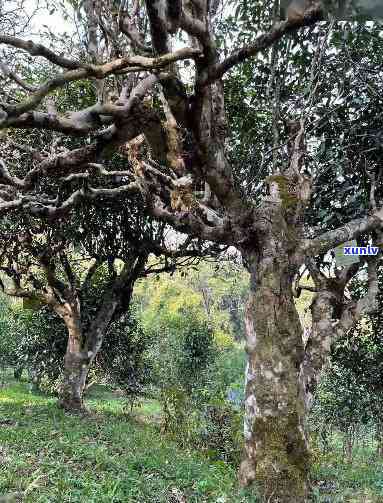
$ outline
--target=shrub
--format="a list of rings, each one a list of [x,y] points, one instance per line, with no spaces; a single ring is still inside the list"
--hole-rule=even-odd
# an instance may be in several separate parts
[[[104,340],[103,345],[97,359],[97,369],[110,383],[118,386],[124,393],[127,398],[131,409],[140,396],[144,394],[145,388],[151,381],[151,366],[148,355],[148,348],[150,343],[150,339],[143,329],[136,316],[133,310],[116,322],[112,323]]]
[[[26,369],[34,387],[38,389],[50,392],[55,392],[62,373],[63,367],[63,359],[65,354],[67,341],[66,329],[60,318],[48,308],[44,307],[39,311],[23,310],[20,305],[14,312],[13,328],[15,336],[17,332],[18,345],[15,349],[15,359],[14,364],[18,370]]]

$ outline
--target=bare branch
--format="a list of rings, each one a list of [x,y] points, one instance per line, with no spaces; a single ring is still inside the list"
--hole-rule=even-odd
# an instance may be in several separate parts
[[[15,206],[17,208],[23,206],[33,215],[47,218],[52,220],[66,216],[77,205],[82,201],[95,199],[100,196],[111,198],[119,197],[124,194],[140,194],[140,188],[138,184],[132,182],[132,183],[109,189],[97,188],[95,189],[91,187],[86,189],[88,190],[80,189],[71,194],[65,201],[58,205],[50,205],[39,202],[37,198],[26,203],[22,199],[19,204]]]
[[[159,200],[157,203],[153,203],[151,208],[148,208],[152,215],[168,223],[181,232],[186,232],[190,234],[207,240],[225,244],[233,244],[233,239],[234,239],[232,231],[226,228],[225,223],[221,226],[208,226],[190,212],[184,212],[177,214],[170,212]]]
[[[81,286],[82,291],[86,290],[90,284],[92,278],[101,264],[100,260],[95,259],[95,260],[88,270],[84,280]]]
[[[118,25],[120,32],[126,35],[132,43],[133,47],[144,53],[152,53],[151,47],[145,44],[144,36],[139,30],[137,24],[137,18],[139,11],[140,4],[139,0],[135,0],[130,13],[127,10],[127,0],[121,0],[120,5],[118,16]]]
[[[174,62],[186,59],[197,57],[200,53],[199,49],[187,48],[183,48],[155,58],[149,58],[141,56],[134,56],[117,59],[101,65],[84,65],[83,67],[60,74],[45,83],[41,86],[23,102],[15,105],[7,104],[1,105],[9,117],[18,116],[36,107],[42,100],[47,95],[54,90],[63,86],[70,82],[93,77],[97,79],[102,79],[121,70],[131,67],[136,67],[141,70],[145,69],[150,70],[158,70],[165,67]]]
[[[26,91],[32,92],[36,91],[36,87],[26,82],[8,67],[4,62],[0,61],[0,69],[3,73],[5,76],[10,78]]]
[[[18,209],[22,206],[23,202],[24,201],[21,198],[15,199],[14,200],[5,202],[0,200],[0,215],[8,213],[10,211]]]
[[[375,212],[371,215],[364,218],[354,220],[339,228],[327,232],[313,239],[305,239],[298,248],[297,253],[298,254],[312,255],[313,256],[325,253],[338,245],[353,239],[366,232],[381,228],[383,224],[383,207],[380,210]]]
[[[156,53],[157,54],[161,55],[169,52],[170,48],[168,41],[167,12],[167,4],[166,0],[145,0],[146,7],[150,25],[152,42]]]
[[[59,256],[60,257],[60,261],[61,263],[67,278],[70,284],[73,289],[77,287],[79,287],[79,283],[70,264],[66,254],[62,251]]]
[[[76,69],[82,67],[81,63],[76,61],[65,58],[55,53],[48,48],[40,44],[36,44],[30,40],[28,41],[15,37],[4,35],[0,35],[0,44],[4,44],[12,46],[16,48],[22,49],[26,51],[33,56],[42,56],[46,59],[55,64],[63,68],[72,69]]]
[[[377,295],[379,291],[379,284],[377,272],[377,268],[379,257],[370,257],[368,261],[368,289],[366,295],[355,303],[351,302],[344,310],[338,325],[337,324],[337,329],[341,334],[346,332],[348,330],[365,314],[376,312],[377,306]]]
[[[18,143],[11,139],[8,139],[8,144],[13,147],[21,151],[28,153],[32,156],[32,159],[34,159],[38,161],[43,161],[44,157],[44,154],[43,154],[38,150],[28,145]]]
[[[173,34],[176,33],[180,26],[181,21],[182,9],[182,0],[167,0],[167,4],[168,26],[168,31]]]
[[[9,185],[13,187],[22,187],[23,185],[23,181],[17,177],[14,177],[10,174],[8,169],[3,160],[0,159],[0,182],[5,185]]]

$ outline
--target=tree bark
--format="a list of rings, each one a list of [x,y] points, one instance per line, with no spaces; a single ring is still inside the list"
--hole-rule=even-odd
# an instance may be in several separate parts
[[[67,411],[84,411],[83,394],[85,387],[86,379],[90,363],[86,353],[82,349],[82,335],[80,321],[70,320],[67,322],[68,334],[68,340],[64,363],[64,370],[62,383],[59,392],[59,405]]]
[[[333,324],[339,316],[336,312],[342,305],[342,300],[343,288],[339,292],[323,289],[316,294],[311,305],[312,321],[312,327],[306,345],[304,358],[300,370],[301,389],[307,413],[311,408],[316,390],[320,379],[322,370],[329,357],[331,349],[331,344],[336,338],[336,328]]]
[[[239,473],[240,483],[245,486],[255,481],[265,501],[276,502],[307,502],[309,484],[308,477],[310,457],[304,423],[306,410],[299,375],[299,370],[304,353],[301,323],[294,303],[292,281],[296,268],[290,260],[289,250],[293,249],[294,229],[288,226],[279,205],[273,203],[265,205],[261,217],[264,223],[257,254],[247,253],[244,257],[251,275],[250,296],[245,317],[248,360],[246,380],[244,432],[245,438],[245,450]]]
[[[104,294],[96,314],[85,330],[81,323],[81,309],[80,302],[75,296],[64,306],[58,305],[55,309],[65,322],[68,332],[68,341],[64,364],[64,372],[62,385],[60,391],[59,405],[68,411],[85,411],[83,400],[83,395],[85,388],[88,371],[101,347],[106,332],[114,317],[119,317],[128,310],[133,290],[134,283],[145,265],[147,258],[146,254],[132,260],[132,263],[126,263],[122,273],[116,279],[113,285]]]

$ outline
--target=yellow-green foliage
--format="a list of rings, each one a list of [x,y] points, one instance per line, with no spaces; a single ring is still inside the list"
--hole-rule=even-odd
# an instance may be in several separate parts
[[[232,323],[228,309],[222,308],[222,300],[225,296],[239,299],[239,310],[242,317],[248,293],[249,275],[242,267],[228,263],[218,264],[220,269],[216,270],[216,264],[206,263],[200,263],[198,268],[185,271],[178,271],[172,276],[164,274],[157,278],[153,276],[143,279],[136,284],[135,291],[135,299],[141,311],[142,321],[145,327],[149,329],[155,326],[161,321],[165,324],[172,324],[177,323],[177,318],[182,317],[185,311],[192,311],[195,316],[202,320],[208,320],[213,331],[215,341],[220,348],[227,348],[234,344],[235,328]],[[303,289],[300,296],[295,302],[302,324],[306,328],[311,325],[311,315],[309,307],[312,301],[313,293]],[[313,286],[312,282],[304,280],[300,283]]]
[[[163,323],[172,323],[176,322],[178,317],[182,316],[183,310],[193,311],[198,318],[203,315],[200,308],[200,299],[197,293],[183,285],[174,278],[163,275],[161,281],[157,281],[154,277],[143,281],[138,284],[135,290],[136,297],[141,305],[141,310],[143,326],[148,329],[158,324],[160,318]]]
[[[233,346],[234,342],[233,343],[233,338],[225,331],[220,329],[216,329],[213,334],[215,343],[221,348],[229,348]]]
[[[138,283],[135,289],[135,298],[140,307],[143,324],[148,329],[157,325],[160,321],[165,324],[172,324],[177,323],[177,319],[182,317],[185,312],[193,312],[193,316],[208,322],[212,329],[215,342],[220,348],[228,348],[234,344],[234,329],[230,319],[230,314],[228,310],[222,308],[222,300],[224,296],[239,295],[240,291],[247,289],[247,273],[241,268],[236,267],[235,272],[230,264],[221,267],[221,272],[215,271],[214,266],[207,263],[199,265],[198,270],[179,271],[172,276],[163,274],[159,279],[153,277],[147,278]],[[240,308],[242,309],[245,302],[241,302]],[[246,291],[242,297],[246,298]]]
[[[25,309],[29,309],[35,311],[39,310],[43,305],[43,303],[37,298],[23,298],[23,308]]]

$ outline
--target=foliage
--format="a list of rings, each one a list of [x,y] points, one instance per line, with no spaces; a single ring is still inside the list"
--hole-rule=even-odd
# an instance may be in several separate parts
[[[383,402],[383,390],[382,385],[383,371],[382,304],[383,269],[380,265],[378,272],[379,287],[378,300],[377,312],[364,318],[344,336],[333,344],[331,354],[331,360],[325,371],[319,386],[311,418],[314,429],[322,433],[322,440],[326,441],[326,436],[330,428],[335,428],[343,433],[350,446],[355,440],[356,436],[362,435],[366,428],[370,431],[375,429],[378,442],[382,443],[381,422],[381,413]],[[354,280],[350,287],[351,293],[354,299],[362,297],[366,289],[365,281],[358,281]]]
[[[3,367],[11,366],[15,364],[15,351],[17,347],[18,342],[16,334],[13,333],[12,326],[12,319],[10,315],[11,310],[9,304],[9,300],[6,296],[1,296],[0,299],[0,368]]]
[[[211,325],[201,309],[201,303],[199,295],[190,288],[184,286],[170,278],[164,277],[161,283],[152,280],[145,280],[140,287],[145,289],[145,295],[136,294],[135,301],[138,306],[143,325],[153,341],[152,352],[155,363],[155,381],[160,387],[178,384],[190,394],[193,388],[204,380],[207,368],[213,357],[215,344]]]
[[[183,445],[192,445],[206,453],[211,459],[229,461],[235,464],[239,462],[241,450],[242,412],[244,364],[244,352],[233,339],[235,331],[228,312],[222,312],[222,308],[235,299],[240,304],[241,295],[245,295],[246,289],[242,289],[242,294],[235,290],[240,285],[244,274],[240,275],[240,270],[229,264],[216,270],[209,264],[204,264],[196,271],[192,270],[185,274],[175,273],[172,278],[164,278],[160,283],[152,279],[143,281],[136,292],[136,301],[141,310],[141,316],[146,329],[152,334],[155,371],[153,382],[159,392],[158,396],[163,410],[162,429],[173,436]],[[232,281],[235,272],[239,276],[237,282]]]
[[[161,277],[161,281],[154,277],[148,278],[138,283],[135,292],[135,300],[140,310],[144,325],[150,328],[156,324],[157,313],[161,313],[161,317],[167,318],[165,311],[169,311],[169,316],[180,308],[193,309],[201,319],[206,319],[213,332],[214,340],[218,347],[228,347],[233,346],[233,340],[242,340],[244,328],[244,307],[248,293],[248,287],[247,274],[243,267],[233,262],[228,261],[220,263],[201,262],[197,268],[177,271],[171,276]]]
[[[201,26],[209,27],[212,20],[202,17],[194,22],[180,19],[183,30],[199,40],[207,57],[196,59],[195,89],[188,95],[173,95],[171,79],[161,79],[165,97],[183,129],[190,129],[177,147],[177,162],[170,160],[171,142],[164,139],[162,118],[150,104],[157,88],[143,105],[134,90],[127,102],[129,115],[144,116],[150,127],[145,130],[140,121],[121,120],[125,110],[97,96],[99,102],[89,110],[72,115],[65,106],[65,124],[60,110],[45,117],[48,127],[84,139],[79,150],[84,156],[84,166],[104,161],[108,172],[110,150],[143,133],[150,147],[150,162],[146,168],[137,149],[137,156],[116,184],[123,184],[117,191],[110,173],[99,177],[100,171],[84,167],[70,158],[73,151],[67,150],[57,159],[57,166],[70,174],[57,190],[45,191],[34,211],[45,214],[47,201],[63,202],[74,193],[88,198],[128,190],[140,190],[148,208],[190,235],[211,236],[223,243],[239,245],[245,257],[255,256],[253,280],[262,278],[263,263],[270,262],[270,256],[262,257],[262,235],[267,235],[267,218],[260,226],[258,211],[249,211],[261,199],[265,175],[287,166],[291,149],[286,137],[292,132],[286,124],[287,119],[306,114],[305,136],[308,146],[301,171],[312,178],[314,192],[303,231],[294,244],[320,230],[324,231],[367,213],[370,202],[366,196],[370,188],[365,166],[377,170],[381,145],[370,148],[380,128],[381,87],[361,82],[364,73],[369,73],[368,81],[379,81],[380,71],[372,72],[382,61],[364,60],[363,50],[377,55],[381,51],[380,28],[359,32],[359,26],[327,28],[312,26],[300,33],[294,33],[301,23],[285,24],[274,33],[258,39],[252,50],[245,47],[220,66],[211,30],[201,33]],[[221,402],[209,409],[212,397],[221,399],[220,390],[211,385],[213,350],[213,340],[223,348],[235,345],[232,330],[232,303],[212,303],[208,285],[201,284],[202,305],[195,290],[188,285],[184,295],[190,295],[189,304],[180,296],[172,299],[173,309],[166,314],[160,305],[161,324],[150,314],[152,333],[159,342],[152,349],[160,355],[155,369],[158,388],[165,393],[164,407],[180,424],[204,411],[217,430],[210,437],[214,445],[225,444],[223,437],[215,438],[233,420]],[[254,40],[254,29],[268,29],[272,14],[276,22],[278,2],[270,3],[263,9],[264,1],[236,2],[228,18],[229,34],[235,32],[238,45]],[[180,216],[168,202],[173,200],[172,178],[176,179],[186,158],[190,162],[186,169],[208,184],[216,197],[208,198],[209,224],[204,210],[199,215],[190,205]],[[89,14],[88,55],[93,62],[110,60],[125,53],[126,46],[118,43],[123,38],[108,25],[108,12],[98,13],[94,3],[95,31],[100,24],[100,48],[106,49],[102,57],[92,40]],[[160,32],[160,11],[152,13],[137,2],[138,21],[147,14],[150,27],[152,47],[157,54],[167,52],[167,34]],[[53,89],[83,76],[102,80],[102,69],[69,62],[69,67],[81,68],[80,72],[67,72],[41,90],[36,103]],[[225,83],[229,115],[228,124],[219,109],[224,97],[219,84],[209,94],[204,76],[214,81],[214,71],[230,69],[231,63],[245,62],[241,70],[234,70]],[[344,397],[349,404],[349,382],[353,390],[358,379],[350,367],[343,371],[339,365],[332,365],[332,371],[343,394],[335,404],[338,411],[345,412]],[[4,104],[3,123],[17,124],[20,97],[10,93],[11,105]],[[274,248],[282,256],[304,257],[292,249],[290,238],[285,239],[283,227],[269,235],[279,234],[279,245]],[[233,190],[231,173],[226,158],[225,145],[229,145],[228,159],[233,163],[237,185],[251,196],[245,201]],[[119,62],[108,70],[110,77],[105,83],[113,81],[122,101],[121,84]],[[337,237],[321,240],[321,249],[328,250],[344,233],[340,228]],[[10,180],[9,199],[24,185],[8,174]],[[250,63],[246,60],[254,51],[270,48]],[[226,53],[225,34],[222,29],[217,45]],[[343,429],[350,424],[337,414],[336,425]],[[286,26],[288,35],[272,47],[269,41],[276,42]],[[186,140],[192,136],[195,156],[191,155]],[[360,418],[362,410],[347,408],[348,420],[357,411]],[[353,223],[348,234],[357,234],[360,225]],[[124,83],[126,99],[133,87]],[[209,119],[216,112],[217,124],[211,125]],[[36,112],[33,101],[25,110]],[[26,191],[15,205],[24,204]],[[134,131],[128,131],[131,122],[138,124]],[[170,26],[171,38],[179,28]],[[155,58],[155,67],[160,68],[161,59]],[[10,271],[15,278],[20,266]],[[293,278],[287,268],[286,282]],[[359,143],[359,125],[364,140]],[[40,174],[49,174],[45,164]],[[126,183],[132,179],[136,180],[128,189]],[[368,120],[372,110],[374,114],[373,122]],[[166,344],[164,351],[159,351],[164,340]],[[376,194],[381,196],[381,181]],[[78,112],[84,101],[74,107]],[[34,113],[29,120],[35,126]],[[226,139],[226,125],[231,132]],[[141,45],[148,41],[145,33]],[[90,92],[90,105],[95,96]],[[280,342],[279,329],[275,342]],[[123,18],[117,27],[124,27]],[[197,199],[196,207],[203,210]],[[330,49],[326,53],[327,38]],[[144,156],[149,152],[145,145]]]
[[[12,308],[8,307],[7,314],[9,321],[3,332],[2,341],[12,341],[12,346],[7,346],[7,362],[17,370],[26,369],[34,387],[50,393],[56,393],[62,376],[67,342],[67,334],[65,326],[61,319],[47,307],[34,311],[23,308],[22,304],[17,303]],[[101,350],[94,364],[89,380],[94,379],[108,382],[121,388],[131,405],[137,400],[150,378],[150,364],[147,358],[146,353],[149,340],[133,313],[129,312],[120,319],[113,322],[109,328]]]
[[[17,345],[14,350],[14,364],[17,370],[26,369],[34,387],[45,391],[54,392],[60,379],[63,368],[63,361],[66,349],[67,339],[66,329],[61,319],[47,307],[38,311],[34,311],[23,309],[22,304],[17,304],[10,313],[12,319],[11,336],[17,340]]]
[[[119,387],[127,398],[129,403],[132,408],[139,397],[143,395],[145,388],[151,380],[151,363],[148,357],[148,348],[151,341],[145,332],[142,328],[133,311],[131,310],[121,318],[113,323],[109,328],[105,338],[100,352],[96,360],[96,365],[97,371],[106,377],[108,382]]]
[[[374,396],[370,393],[370,389],[366,386],[358,382],[354,374],[340,363],[333,362],[326,368],[326,372],[320,383],[312,413],[312,420],[318,429],[328,429],[332,426],[344,433],[348,433],[357,426],[369,423],[374,419],[376,411],[376,407],[374,403]]]
[[[201,450],[205,452],[208,457],[213,460],[222,460],[230,463],[234,466],[238,466],[241,460],[242,450],[242,434],[243,416],[238,408],[227,401],[217,399],[210,402],[204,407],[202,417],[200,418],[199,433],[196,443]]]
[[[381,472],[382,468],[382,460],[376,457],[376,447],[371,430],[363,437],[358,439],[358,444],[353,445],[353,456],[349,462],[345,462],[343,436],[336,432],[329,435],[327,452],[319,452],[314,463],[312,474],[312,479],[314,488],[313,501],[337,503],[357,503],[364,502],[379,503],[383,496],[383,488]]]
[[[159,397],[163,405],[164,417],[164,428],[184,438],[190,428],[187,423],[194,419],[193,408],[199,407],[204,400],[204,393],[209,381],[209,368],[213,361],[215,352],[211,329],[205,321],[199,318],[197,313],[192,310],[188,311],[181,308],[172,317],[165,326],[160,318],[158,324],[152,335],[152,339],[158,341],[153,346],[152,350],[157,356],[152,355],[154,362],[154,377],[153,382],[159,393]]]

